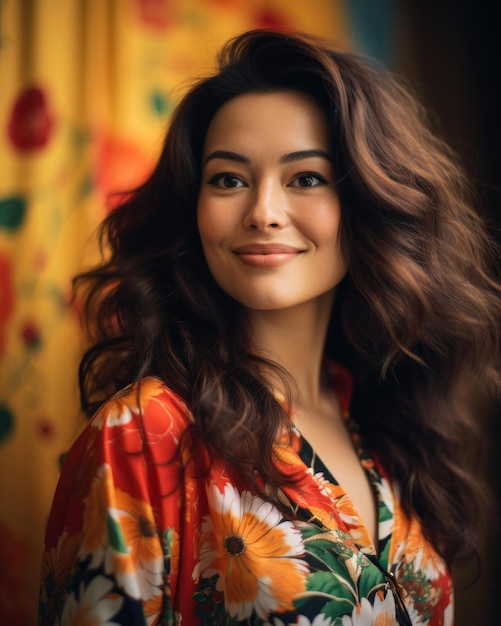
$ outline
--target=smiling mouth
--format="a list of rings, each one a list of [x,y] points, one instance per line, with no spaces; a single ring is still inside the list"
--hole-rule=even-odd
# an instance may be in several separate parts
[[[290,246],[275,244],[252,244],[239,247],[232,252],[245,264],[253,267],[264,268],[271,268],[280,266],[296,258],[303,251]]]

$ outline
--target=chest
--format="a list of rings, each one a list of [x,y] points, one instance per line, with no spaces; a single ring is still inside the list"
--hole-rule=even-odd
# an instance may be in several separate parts
[[[199,623],[243,623],[259,625],[297,623],[298,617],[313,624],[320,616],[331,623],[355,623],[361,606],[369,619],[382,615],[388,624],[408,624],[399,613],[397,592],[385,571],[391,569],[410,579],[405,581],[414,590],[416,577],[424,581],[424,575],[415,564],[423,562],[422,544],[410,563],[406,537],[411,535],[413,547],[419,534],[409,532],[399,514],[396,543],[391,541],[393,506],[389,498],[387,510],[382,515],[382,548],[379,560],[365,550],[357,518],[358,512],[350,504],[343,488],[333,483],[330,474],[340,474],[340,467],[359,469],[372,499],[372,491],[345,426],[341,421],[342,427],[332,439],[321,429],[315,450],[303,436],[299,453],[295,445],[282,451],[283,464],[295,468],[298,482],[294,488],[284,490],[282,504],[287,500],[298,517],[294,520],[284,517],[276,507],[235,484],[225,470],[225,465],[215,462],[209,476],[193,484],[187,483],[184,490],[186,518],[180,536],[182,543],[175,578],[179,586],[174,594],[183,622],[198,623],[194,617],[203,615],[206,621]],[[380,499],[390,486],[382,475],[374,479]],[[329,452],[333,449],[337,452],[329,466],[320,461],[320,454],[330,459]],[[399,554],[405,554],[405,561],[394,560],[396,546]],[[426,580],[427,592],[435,593],[432,582]],[[355,490],[346,473],[344,482],[349,484],[346,490]],[[433,580],[440,585],[445,581],[434,573]],[[311,427],[308,435],[316,439]]]
[[[377,499],[366,473],[362,466],[351,436],[343,419],[338,403],[334,400],[328,405],[328,410],[321,413],[299,413],[295,418],[295,423],[299,429],[303,438],[302,444],[304,455],[314,471],[322,471],[330,482],[334,480],[342,489],[353,505],[354,514],[359,516],[361,525],[364,526],[373,544],[377,546]]]

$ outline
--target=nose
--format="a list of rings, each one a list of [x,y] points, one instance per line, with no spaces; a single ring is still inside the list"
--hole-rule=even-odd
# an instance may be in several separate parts
[[[263,231],[283,228],[287,221],[287,210],[285,194],[280,184],[276,182],[269,181],[260,185],[255,188],[255,193],[250,195],[249,200],[249,206],[244,216],[244,227],[249,230],[259,230]]]

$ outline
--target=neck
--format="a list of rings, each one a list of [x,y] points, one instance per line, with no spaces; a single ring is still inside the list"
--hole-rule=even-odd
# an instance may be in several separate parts
[[[253,348],[258,355],[278,363],[290,374],[296,387],[298,395],[296,399],[299,406],[319,407],[321,392],[321,373],[324,347],[334,296],[332,291],[312,301],[283,310],[260,311],[248,310],[246,316],[250,331]]]

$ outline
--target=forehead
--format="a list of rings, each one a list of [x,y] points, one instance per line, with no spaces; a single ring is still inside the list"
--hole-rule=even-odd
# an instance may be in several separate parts
[[[229,148],[229,143],[238,143],[241,149],[250,149],[256,142],[268,144],[270,148],[278,142],[286,144],[309,143],[313,147],[326,149],[329,144],[327,118],[322,108],[311,96],[297,91],[277,91],[269,93],[248,93],[235,97],[224,104],[215,114],[209,126],[205,140],[204,154],[213,149]]]

